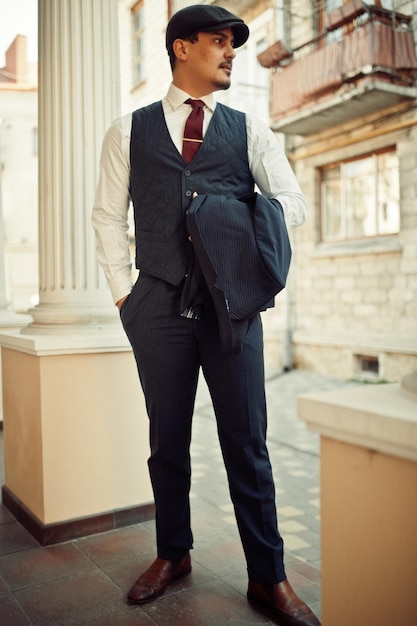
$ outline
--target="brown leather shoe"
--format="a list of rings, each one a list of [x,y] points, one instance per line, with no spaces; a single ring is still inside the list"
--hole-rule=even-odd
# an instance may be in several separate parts
[[[146,603],[151,601],[163,593],[165,589],[172,580],[177,579],[190,573],[191,569],[191,559],[189,554],[182,559],[177,561],[172,561],[156,558],[152,564],[138,579],[128,593],[128,600],[133,603],[138,604]]]
[[[320,626],[320,622],[310,609],[296,594],[287,580],[277,584],[265,585],[256,583],[249,581],[247,596],[248,600],[251,604],[265,612],[268,616],[272,617],[277,624],[281,626]]]

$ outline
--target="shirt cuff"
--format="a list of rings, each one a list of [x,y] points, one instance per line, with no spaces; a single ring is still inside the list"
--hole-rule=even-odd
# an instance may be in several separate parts
[[[109,280],[109,285],[112,297],[114,304],[124,297],[130,294],[132,287],[132,281],[128,278],[115,277]]]

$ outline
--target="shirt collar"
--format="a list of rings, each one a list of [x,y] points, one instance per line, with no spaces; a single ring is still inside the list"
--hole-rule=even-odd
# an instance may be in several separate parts
[[[177,109],[191,96],[171,83],[167,93],[166,98],[173,111]],[[217,103],[213,94],[210,94],[200,98],[211,111],[213,112]]]

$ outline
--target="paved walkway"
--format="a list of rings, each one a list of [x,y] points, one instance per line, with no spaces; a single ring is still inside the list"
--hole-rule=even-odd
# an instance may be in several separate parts
[[[0,625],[5,626],[35,625],[56,626],[94,624],[101,626],[157,625],[162,626],[241,626],[273,623],[249,606],[245,598],[247,582],[246,568],[229,498],[226,478],[217,437],[214,417],[207,389],[202,382],[199,389],[193,428],[192,460],[193,464],[192,510],[195,545],[192,555],[193,570],[191,575],[172,584],[156,602],[139,607],[126,606],[125,594],[132,583],[154,558],[154,523],[148,522],[48,547],[40,547],[4,506],[0,505]],[[267,383],[269,426],[269,448],[276,484],[279,525],[285,541],[287,574],[296,590],[320,617],[320,574],[319,441],[316,435],[306,430],[305,424],[296,416],[296,399],[300,394],[337,388],[350,384],[306,372],[294,371],[280,375],[269,372]]]

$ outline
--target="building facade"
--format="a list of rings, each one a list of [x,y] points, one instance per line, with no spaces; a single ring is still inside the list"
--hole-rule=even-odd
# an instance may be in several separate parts
[[[38,302],[38,115],[37,96],[38,98],[36,64],[29,64],[27,58],[27,37],[18,34],[6,52],[6,64],[0,71],[0,201],[2,220],[2,249],[4,257],[4,279],[5,291],[2,295],[14,311],[26,311]]]
[[[306,224],[296,232],[296,265],[295,312],[292,337],[295,366],[343,378],[352,377],[396,381],[417,367],[417,128],[416,89],[417,61],[415,50],[417,19],[415,3],[399,0],[366,3],[355,0],[327,0],[314,2],[295,0],[285,3],[285,36],[259,56],[260,63],[271,69],[271,125],[275,130],[286,134],[288,155],[308,200],[310,214]]]

